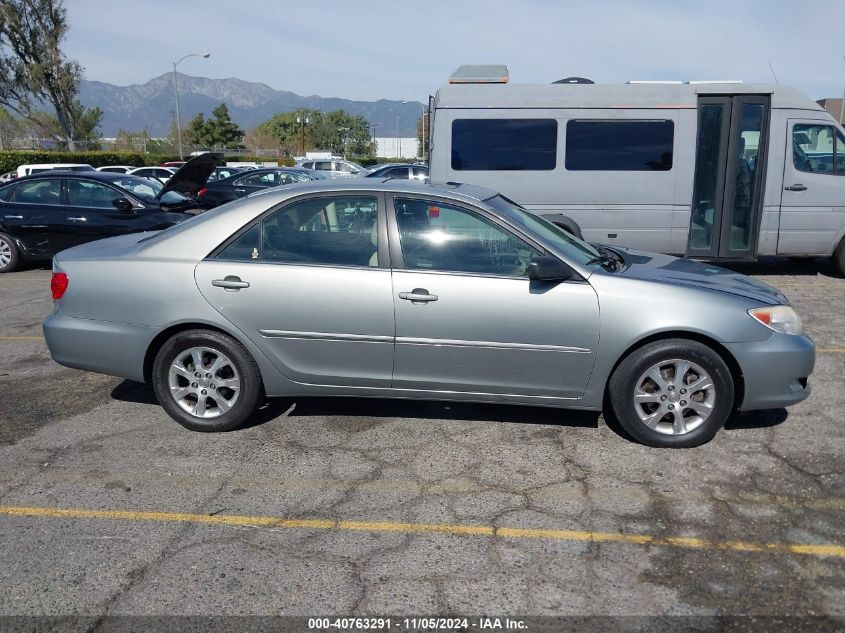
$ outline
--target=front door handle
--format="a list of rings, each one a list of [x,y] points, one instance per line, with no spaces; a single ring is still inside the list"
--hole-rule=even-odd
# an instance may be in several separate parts
[[[791,191],[804,191],[808,188],[804,185],[799,183],[790,186],[786,186],[785,189]]]
[[[68,221],[82,222],[86,222],[87,218],[83,216],[74,216],[72,217],[67,217]]]
[[[438,299],[438,295],[430,294],[428,290],[421,288],[416,288],[409,292],[399,292],[399,299],[408,300],[415,304],[422,304],[439,300]]]
[[[22,220],[24,216],[20,215],[4,215],[5,219],[18,219]]]
[[[246,191],[246,189],[244,188],[235,188],[235,191],[239,193],[245,193]]]
[[[248,282],[242,281],[238,276],[230,275],[222,279],[215,279],[211,282],[213,286],[223,288],[227,291],[232,292],[237,291],[242,288],[247,288],[251,285]]]

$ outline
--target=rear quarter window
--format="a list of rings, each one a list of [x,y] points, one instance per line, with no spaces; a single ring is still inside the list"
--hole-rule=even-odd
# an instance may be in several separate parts
[[[7,202],[10,200],[14,190],[15,184],[8,184],[0,187],[0,200]]]

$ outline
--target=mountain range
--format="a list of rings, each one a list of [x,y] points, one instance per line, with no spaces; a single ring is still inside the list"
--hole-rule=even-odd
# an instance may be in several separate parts
[[[399,136],[406,137],[416,136],[416,123],[424,107],[421,102],[392,100],[364,101],[321,97],[316,95],[302,96],[289,91],[276,90],[262,83],[250,82],[234,78],[214,79],[184,75],[180,73],[178,77],[180,116],[183,126],[200,111],[208,117],[213,108],[223,101],[227,104],[232,120],[247,130],[265,121],[275,114],[305,108],[327,112],[340,109],[352,114],[364,116],[375,129],[375,137],[394,137],[397,132],[397,114]],[[163,137],[169,133],[175,109],[173,74],[167,73],[142,84],[123,86],[97,81],[81,80],[79,98],[83,105],[90,107],[97,106],[103,111],[101,126],[103,137],[114,137],[119,127],[131,131],[140,131],[146,128],[152,137]]]

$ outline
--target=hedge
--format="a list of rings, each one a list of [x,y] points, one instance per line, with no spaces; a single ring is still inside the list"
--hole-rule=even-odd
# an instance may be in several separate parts
[[[179,156],[159,154],[146,154],[134,152],[110,152],[106,151],[86,152],[59,152],[19,150],[0,151],[0,173],[16,170],[19,165],[26,164],[51,163],[74,163],[89,164],[95,167],[110,165],[154,166],[169,161],[179,161]],[[293,166],[294,160],[287,158],[274,159],[266,157],[250,156],[229,156],[224,159],[230,162],[277,162],[281,165]]]

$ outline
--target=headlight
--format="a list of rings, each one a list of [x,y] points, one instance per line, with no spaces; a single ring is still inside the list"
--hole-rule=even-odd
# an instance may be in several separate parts
[[[778,306],[764,307],[749,310],[748,314],[755,319],[764,325],[775,331],[787,334],[798,335],[803,334],[803,324],[801,319],[792,307],[783,305]]]

